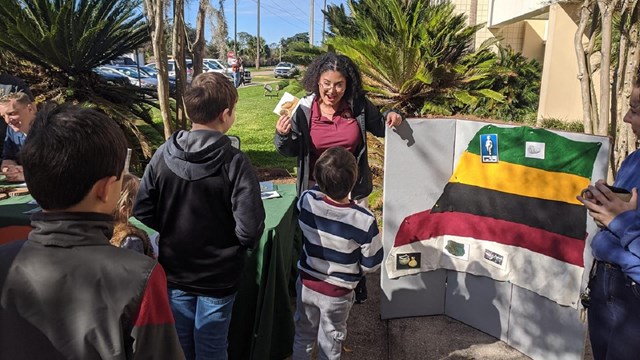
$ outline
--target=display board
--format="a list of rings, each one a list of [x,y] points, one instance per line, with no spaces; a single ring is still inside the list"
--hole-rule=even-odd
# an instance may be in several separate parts
[[[527,354],[546,358],[578,358],[582,356],[585,326],[578,319],[578,298],[586,279],[584,268],[592,263],[587,244],[597,229],[575,197],[589,183],[605,177],[609,147],[608,138],[518,126],[452,119],[411,119],[389,133],[386,140],[384,230],[385,258],[381,283],[384,295],[381,306],[382,317],[387,318],[439,314],[446,314],[499,338]],[[534,316],[531,307],[549,311]]]

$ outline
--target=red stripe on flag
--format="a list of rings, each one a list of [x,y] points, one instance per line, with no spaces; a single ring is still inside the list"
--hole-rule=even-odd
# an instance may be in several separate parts
[[[152,271],[146,286],[138,315],[135,320],[134,325],[139,327],[151,325],[174,324],[174,319],[168,301],[167,282],[165,273],[162,267],[157,263]]]
[[[404,219],[396,235],[394,247],[400,246],[444,235],[449,235],[473,238],[481,241],[484,240],[523,248],[575,265],[583,267],[584,263],[583,256],[585,241],[561,235],[521,224],[471,214],[454,212],[435,213],[429,210],[411,215]]]

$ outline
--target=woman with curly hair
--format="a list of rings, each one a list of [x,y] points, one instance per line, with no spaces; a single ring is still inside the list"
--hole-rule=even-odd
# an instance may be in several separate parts
[[[357,158],[359,174],[350,198],[366,205],[366,199],[372,190],[372,179],[367,157],[366,130],[379,137],[385,137],[385,124],[389,126],[398,126],[402,120],[402,115],[392,110],[382,114],[365,96],[359,70],[352,60],[345,56],[329,52],[320,56],[310,64],[302,81],[302,85],[309,95],[300,100],[298,108],[292,116],[281,115],[277,122],[274,143],[278,152],[286,156],[298,156],[298,170],[297,189],[299,194],[315,184],[312,172],[315,162],[326,149],[335,146],[342,146],[352,152]]]
[[[313,173],[314,164],[324,151],[335,146],[341,146],[353,153],[357,160],[358,172],[356,183],[350,195],[351,199],[361,206],[367,207],[367,198],[373,188],[371,171],[368,164],[366,134],[366,130],[378,137],[385,137],[385,126],[398,126],[402,121],[402,116],[396,111],[387,111],[382,114],[365,96],[359,70],[352,60],[346,56],[329,52],[318,57],[309,66],[302,81],[303,88],[310,94],[299,101],[299,106],[291,117],[287,114],[280,116],[277,122],[274,143],[278,152],[286,156],[298,156],[297,190],[299,194],[315,185]],[[356,291],[356,303],[366,300],[366,287],[360,286]]]

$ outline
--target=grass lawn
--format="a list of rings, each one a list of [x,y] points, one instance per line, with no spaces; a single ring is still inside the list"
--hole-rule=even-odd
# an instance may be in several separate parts
[[[268,98],[263,95],[263,88],[259,86],[251,86],[238,89],[239,97],[236,114],[236,122],[227,134],[240,137],[242,151],[247,154],[254,166],[261,168],[283,168],[292,173],[296,164],[296,158],[287,158],[277,153],[273,143],[273,138],[275,131],[275,126],[278,116],[272,112],[279,99],[277,98]]]
[[[273,138],[275,131],[275,125],[278,118],[272,111],[279,100],[278,98],[268,98],[263,95],[264,91],[262,86],[239,87],[239,99],[236,112],[236,122],[227,134],[238,136],[241,142],[241,150],[246,153],[255,167],[260,168],[282,168],[293,174],[296,163],[296,158],[284,157],[277,152],[273,144]],[[157,109],[151,107],[154,123],[153,127],[140,121],[137,126],[151,142],[151,147],[154,152],[164,141],[162,120]]]
[[[276,79],[273,75],[253,75],[252,78],[252,82],[265,83],[270,83],[275,82],[280,80]]]

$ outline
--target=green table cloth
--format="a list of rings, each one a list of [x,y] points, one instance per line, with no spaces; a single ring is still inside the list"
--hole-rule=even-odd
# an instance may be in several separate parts
[[[293,285],[297,275],[296,264],[301,246],[297,232],[296,188],[294,184],[274,185],[282,197],[263,200],[266,216],[264,232],[257,248],[248,254],[242,281],[234,305],[229,336],[229,359],[271,359],[282,360],[291,354],[294,333],[293,314],[291,297],[295,292]],[[3,226],[18,225],[29,225],[29,214],[23,213],[38,206],[27,203],[32,199],[29,195],[0,200],[0,232]],[[154,231],[143,226],[148,233]],[[131,221],[138,225],[138,221]]]

